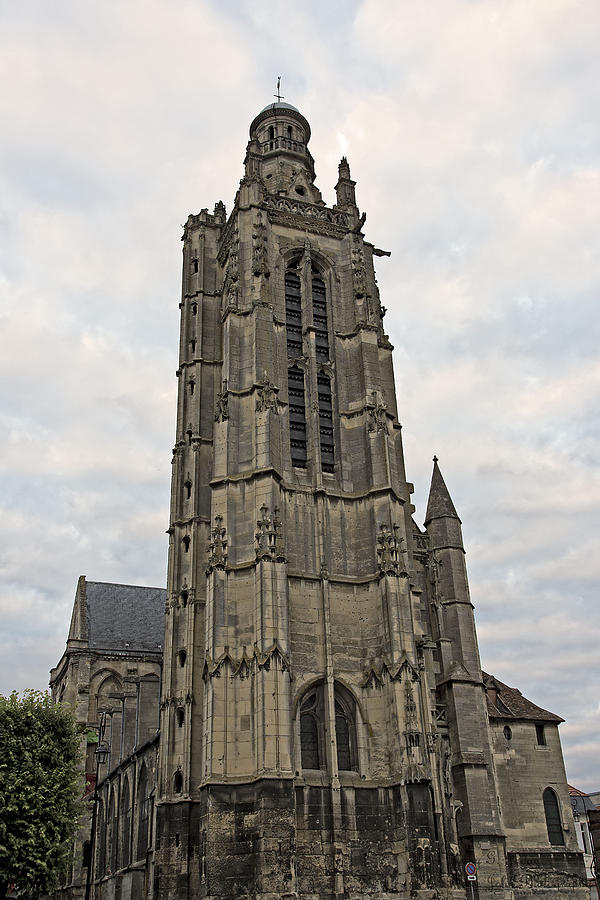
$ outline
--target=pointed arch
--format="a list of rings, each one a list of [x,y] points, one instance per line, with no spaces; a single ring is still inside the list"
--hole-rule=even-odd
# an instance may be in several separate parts
[[[303,769],[319,769],[323,767],[326,761],[324,751],[324,724],[323,693],[322,684],[314,688],[308,690],[300,705],[300,740],[301,764]]]
[[[559,803],[556,794],[552,788],[548,787],[543,791],[543,801],[548,837],[549,841],[552,846],[564,846],[565,842],[561,819]]]
[[[338,769],[342,771],[358,771],[358,761],[356,723],[356,704],[350,691],[336,680],[334,687],[335,715],[335,722]]]
[[[325,743],[327,710],[326,685],[322,678],[307,686],[297,701],[296,708],[299,721],[300,751],[300,763],[303,770],[327,769],[328,763]],[[334,687],[334,716],[337,752],[337,767],[339,771],[358,771],[358,755],[356,717],[357,705],[351,691],[336,680]]]
[[[115,707],[116,701],[109,695],[123,693],[123,684],[118,672],[109,668],[103,668],[92,676],[91,698],[92,698],[90,713],[92,720],[97,719],[102,710],[108,710]]]

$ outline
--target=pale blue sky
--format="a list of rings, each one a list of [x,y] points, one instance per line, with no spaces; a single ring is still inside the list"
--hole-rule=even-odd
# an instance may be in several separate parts
[[[600,558],[597,549],[600,501],[598,410],[600,142],[600,8],[595,0],[446,0],[278,3],[183,0],[27,2],[0,4],[0,117],[4,125],[0,153],[0,567],[0,690],[44,685],[63,648],[77,578],[164,585],[171,447],[174,439],[181,225],[189,214],[222,198],[230,209],[242,169],[249,122],[270,99],[280,72],[283,92],[311,121],[318,185],[331,203],[340,155],[348,154],[369,240],[393,253],[378,262],[378,277],[392,342],[409,480],[415,481],[418,522],[422,522],[434,451],[463,521],[484,668],[567,719],[562,731],[569,781],[584,789],[599,788]]]

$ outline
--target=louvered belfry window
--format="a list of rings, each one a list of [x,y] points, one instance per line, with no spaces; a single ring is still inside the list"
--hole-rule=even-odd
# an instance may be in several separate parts
[[[291,457],[293,466],[305,468],[307,459],[306,420],[304,380],[304,372],[297,366],[293,366],[288,371],[288,391]]]
[[[316,354],[317,360],[325,361],[329,360],[329,347],[328,328],[325,285],[322,279],[317,277],[312,277],[312,286],[313,323],[316,331]]]
[[[304,372],[297,364],[288,369],[288,390],[292,465],[305,468],[307,463],[306,391]],[[298,272],[291,268],[285,273],[286,340],[288,358],[294,360],[302,356],[302,283]],[[327,372],[321,372],[317,378],[319,425],[319,437],[322,470],[332,474],[335,470],[333,410],[331,380]],[[317,362],[329,362],[330,356],[326,289],[324,280],[313,269],[310,284]]]
[[[295,365],[288,369],[288,391],[291,461],[293,466],[305,468],[307,459],[306,416],[306,410],[304,372],[299,366]],[[300,279],[296,272],[288,270],[285,276],[286,331],[288,357],[294,359],[302,356],[302,325],[301,284]]]
[[[301,285],[299,276],[293,271],[287,270],[285,278],[286,324],[286,329],[288,357],[296,358],[302,356],[302,323],[301,300]]]
[[[324,472],[334,473],[334,467],[333,411],[331,385],[329,377],[325,374],[320,374],[317,379],[318,395],[319,421],[319,431],[321,455],[321,465]]]

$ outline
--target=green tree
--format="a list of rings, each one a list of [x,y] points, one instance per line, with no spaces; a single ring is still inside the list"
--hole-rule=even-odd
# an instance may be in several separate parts
[[[26,691],[21,695],[14,691],[9,697],[0,696],[0,898],[4,898],[9,884],[16,883],[20,896],[33,897],[51,890],[59,883],[68,863],[71,844],[81,810],[80,742],[71,709],[53,702],[49,694],[36,691]]]

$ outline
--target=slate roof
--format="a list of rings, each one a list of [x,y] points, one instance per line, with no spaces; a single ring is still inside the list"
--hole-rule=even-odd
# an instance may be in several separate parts
[[[558,723],[565,722],[562,718],[538,706],[523,696],[519,690],[508,686],[495,677],[483,672],[483,678],[486,689],[487,707],[490,718],[500,718],[504,720],[517,719],[533,720]],[[496,703],[492,702],[493,688],[497,691]]]
[[[132,651],[148,651],[161,652],[164,641],[164,611],[167,594],[166,589],[129,585],[86,581],[85,588],[88,640],[90,648],[107,650]]]
[[[569,793],[572,799],[571,801],[573,809],[579,812],[595,808],[592,798],[586,793],[568,784]]]

